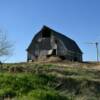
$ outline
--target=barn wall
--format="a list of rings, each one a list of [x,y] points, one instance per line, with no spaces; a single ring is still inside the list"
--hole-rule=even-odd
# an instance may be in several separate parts
[[[27,56],[27,61],[31,61],[30,60],[34,61],[36,58],[32,53],[31,55],[28,51]]]
[[[66,49],[66,48],[61,40],[56,37],[57,36],[52,35],[51,38],[51,45],[52,49],[56,49],[57,49],[57,54],[58,56],[63,55],[65,55]],[[55,45],[57,45],[57,47],[55,48]],[[55,42],[56,42],[56,43],[55,44]]]
[[[67,59],[72,61],[76,60],[74,59],[77,58],[77,61],[82,61],[82,54],[77,53],[67,50],[67,49],[64,43],[63,44],[63,40],[62,42],[59,37],[58,39],[56,35],[53,35],[52,31],[51,33],[51,37],[49,38],[43,38],[42,35],[42,31],[41,31],[37,34],[36,35],[33,40],[35,41],[33,42],[32,43],[28,52],[28,56],[27,54],[28,58],[26,58],[32,60],[37,58],[38,57],[47,56],[48,52],[49,51],[54,49],[55,48],[56,48],[55,44],[56,46],[57,44],[57,56],[63,56]]]
[[[39,39],[41,40],[35,43],[35,48],[34,46],[35,50],[36,51],[34,51],[36,56],[40,57],[45,56],[48,54],[48,50],[52,49],[51,48],[50,38],[41,38],[41,37],[36,40],[40,40]]]
[[[66,55],[66,59],[73,61],[80,61],[81,63],[82,59],[82,54],[76,53],[69,51],[67,51]]]
[[[57,53],[58,51],[57,55],[59,56],[62,55],[66,55],[66,50],[67,50],[64,46],[63,41],[62,43],[59,39],[58,44]]]

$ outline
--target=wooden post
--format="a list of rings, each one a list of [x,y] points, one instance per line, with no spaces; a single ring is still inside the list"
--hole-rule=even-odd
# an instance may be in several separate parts
[[[98,44],[100,43],[96,42],[96,46],[97,54],[97,62],[99,62],[99,53]]]

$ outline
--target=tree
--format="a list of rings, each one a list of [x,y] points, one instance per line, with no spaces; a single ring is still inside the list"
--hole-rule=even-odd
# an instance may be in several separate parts
[[[6,57],[12,54],[12,50],[11,50],[13,45],[12,45],[10,41],[8,41],[7,35],[4,31],[0,30],[0,57]]]

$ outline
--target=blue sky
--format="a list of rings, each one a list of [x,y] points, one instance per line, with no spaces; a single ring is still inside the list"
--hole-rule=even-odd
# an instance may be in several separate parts
[[[86,60],[96,60],[96,52],[95,45],[89,45],[84,43],[89,42],[96,42],[96,41],[100,42],[100,0],[0,0],[0,28],[4,30],[8,33],[8,37],[10,41],[12,41],[14,44],[13,54],[10,58],[9,56],[8,62],[17,62],[26,61],[26,51],[25,51],[32,39],[35,33],[39,31],[43,25],[46,25],[54,29],[59,32],[60,32],[73,39],[76,41],[82,50],[84,54],[83,55],[83,59]]]

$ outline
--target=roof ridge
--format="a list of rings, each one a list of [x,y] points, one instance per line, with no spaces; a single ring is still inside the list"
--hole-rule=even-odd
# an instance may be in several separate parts
[[[59,34],[75,42],[74,40],[63,34],[62,33],[55,30],[45,25],[44,24],[42,29],[45,28],[47,28],[57,33],[58,34]]]

